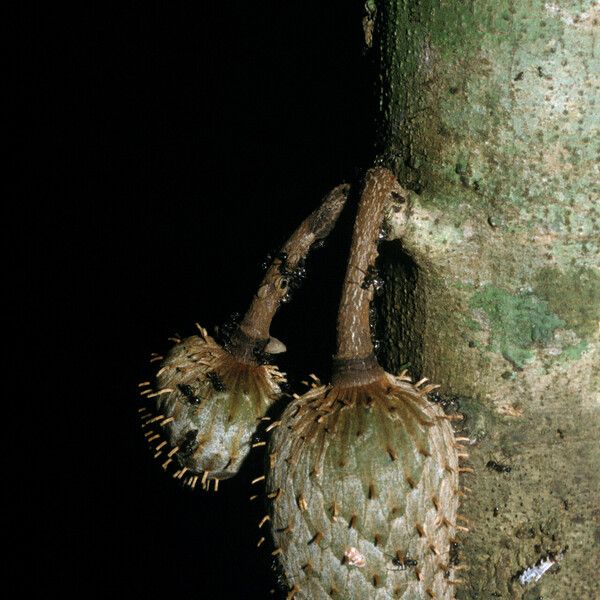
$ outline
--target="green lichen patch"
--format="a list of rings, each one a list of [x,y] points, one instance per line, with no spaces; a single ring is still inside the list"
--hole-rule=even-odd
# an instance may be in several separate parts
[[[490,334],[488,350],[501,353],[504,358],[510,362],[517,368],[522,369],[527,361],[534,357],[534,350],[536,346],[550,341],[556,328],[564,326],[565,322],[551,311],[547,302],[539,298],[529,291],[523,291],[513,294],[505,290],[488,284],[470,298],[470,308],[483,310],[489,322]]]
[[[579,360],[584,351],[588,348],[588,344],[585,340],[581,340],[578,344],[565,348],[561,356],[567,360],[572,361]]]
[[[582,337],[588,337],[596,332],[600,320],[600,274],[595,270],[588,268],[581,268],[566,272],[561,271],[555,268],[545,267],[539,271],[535,281],[535,293],[547,302],[552,311],[563,319],[567,325]]]

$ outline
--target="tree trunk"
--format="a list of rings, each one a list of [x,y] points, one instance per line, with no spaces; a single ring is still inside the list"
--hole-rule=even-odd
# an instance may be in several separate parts
[[[461,506],[472,530],[459,542],[466,571],[457,598],[594,599],[599,592],[600,524],[600,205],[599,201],[600,13],[598,2],[567,0],[552,3],[539,0],[380,0],[366,3],[375,21],[373,45],[380,58],[380,151],[408,191],[409,217],[391,221],[391,242],[385,244],[380,261],[387,287],[379,305],[385,333],[382,349],[389,370],[408,363],[412,374],[441,384],[441,399],[454,404],[465,417],[460,427],[471,440],[471,463],[477,473],[464,483],[472,490]],[[558,562],[538,580],[523,585],[518,575],[543,559]]]

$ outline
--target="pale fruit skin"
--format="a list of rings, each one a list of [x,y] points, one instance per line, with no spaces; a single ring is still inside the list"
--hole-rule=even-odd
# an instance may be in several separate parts
[[[456,535],[456,522],[459,499],[459,460],[452,428],[441,408],[428,400],[424,388],[420,390],[404,378],[386,374],[377,381],[366,385],[345,388],[326,386],[313,389],[287,406],[270,442],[270,467],[267,483],[273,538],[289,591],[288,598],[311,600],[454,599],[455,583],[450,547]]]
[[[226,479],[236,474],[251,447],[252,437],[261,419],[273,402],[279,398],[285,377],[273,365],[261,365],[237,360],[201,328],[201,335],[187,338],[175,345],[163,362],[157,376],[156,411],[165,418],[161,429],[170,446],[173,461],[190,476],[205,473],[204,479]]]

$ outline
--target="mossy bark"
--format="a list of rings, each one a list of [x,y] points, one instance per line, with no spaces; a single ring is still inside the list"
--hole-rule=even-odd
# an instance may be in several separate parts
[[[472,438],[471,459],[477,474],[466,485],[473,490],[461,508],[474,526],[461,543],[467,570],[457,598],[594,598],[600,588],[600,306],[600,7],[598,2],[567,0],[552,3],[539,0],[378,0],[367,5],[375,20],[372,51],[380,56],[380,139],[382,159],[407,189],[408,216],[391,222],[391,235],[379,261],[388,285],[379,305],[385,334],[381,348],[389,370],[408,363],[414,376],[425,376],[442,385],[442,396],[455,401],[465,416],[464,431]],[[567,548],[561,561],[537,582],[522,586],[517,575],[549,554]]]

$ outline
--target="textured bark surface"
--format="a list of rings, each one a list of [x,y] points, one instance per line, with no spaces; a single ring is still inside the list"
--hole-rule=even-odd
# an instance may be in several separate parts
[[[600,132],[600,7],[588,1],[479,0],[475,2],[432,0],[382,0],[368,5],[375,14],[373,49],[381,58],[381,114],[379,135],[384,159],[408,191],[409,217],[392,223],[390,239],[379,258],[387,288],[381,303],[384,363],[389,371],[408,363],[414,377],[426,376],[442,386],[442,394],[454,400],[466,417],[463,431],[472,438],[471,457],[477,474],[468,485],[474,490],[461,509],[474,524],[461,549],[470,568],[457,598],[595,598],[600,585],[597,564],[600,553],[600,449],[600,220],[600,175],[598,159]],[[562,559],[536,582],[522,585],[517,576],[547,555],[567,548]]]

